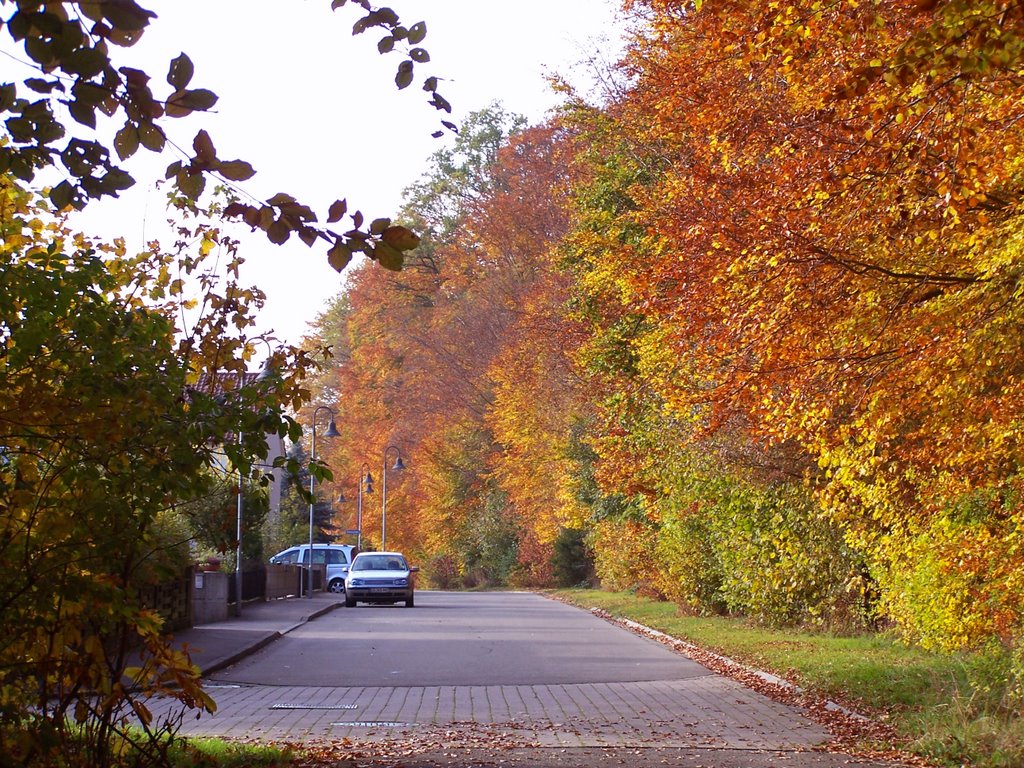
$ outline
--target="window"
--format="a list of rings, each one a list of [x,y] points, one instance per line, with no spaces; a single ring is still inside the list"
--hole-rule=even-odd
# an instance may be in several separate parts
[[[277,563],[288,564],[293,564],[297,562],[299,553],[299,548],[293,548],[283,553],[276,558],[275,559]]]

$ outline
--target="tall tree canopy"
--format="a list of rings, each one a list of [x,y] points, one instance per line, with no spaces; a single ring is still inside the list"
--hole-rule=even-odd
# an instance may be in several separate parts
[[[349,296],[349,355],[337,378],[358,420],[383,424],[406,433],[431,465],[409,482],[417,517],[407,540],[431,554],[478,509],[497,503],[517,525],[523,569],[539,576],[561,526],[587,526],[600,575],[673,597],[692,610],[738,610],[768,621],[861,624],[885,617],[923,644],[949,649],[999,640],[1012,646],[1023,635],[1019,482],[1021,455],[1020,284],[1024,11],[1010,0],[858,3],[626,0],[635,33],[605,104],[587,105],[570,93],[558,122],[517,134],[495,158],[482,194],[473,175],[442,174],[418,190],[463,188],[467,199],[416,199],[413,212],[439,223],[390,288],[372,272],[360,272]]]

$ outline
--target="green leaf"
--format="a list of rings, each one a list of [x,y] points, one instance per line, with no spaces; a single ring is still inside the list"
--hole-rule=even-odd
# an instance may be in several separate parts
[[[413,48],[409,53],[410,58],[417,63],[424,63],[430,61],[429,53],[424,48]]]
[[[328,252],[328,261],[331,267],[340,272],[350,263],[353,254],[346,244],[339,240],[335,244]]]
[[[135,184],[135,180],[126,172],[118,168],[113,168],[105,174],[101,180],[101,184],[105,194],[110,194],[116,197],[116,193],[127,189],[131,187]]]
[[[39,78],[29,78],[23,81],[30,89],[38,93],[45,94],[51,93],[56,88],[63,91],[63,88],[59,82],[51,81]]]
[[[425,38],[427,30],[426,25],[424,21],[420,21],[412,26],[409,30],[408,37],[410,44],[415,45],[419,44]]]
[[[336,200],[330,207],[328,213],[328,223],[334,223],[340,221],[344,216],[347,211],[347,202],[344,200]]]
[[[271,206],[280,206],[297,203],[296,202],[295,198],[285,193],[278,193],[266,201]]]
[[[38,37],[28,37],[24,44],[26,53],[36,62],[46,67],[48,67],[55,62],[54,50],[54,46]]]
[[[391,223],[390,218],[379,218],[372,221],[370,227],[370,231],[371,235],[381,235],[387,230]]]
[[[259,209],[254,206],[246,206],[242,216],[244,222],[250,226],[254,230],[260,226],[262,219],[262,209]]]
[[[225,178],[234,181],[244,181],[255,175],[255,171],[249,163],[241,160],[234,160],[220,163],[214,169]]]
[[[200,130],[196,135],[193,141],[193,147],[195,154],[195,159],[200,164],[210,164],[217,161],[216,151],[208,132],[204,130]]]
[[[224,218],[232,218],[244,215],[244,214],[249,207],[238,201],[233,201],[226,206],[223,211]]]
[[[171,61],[166,81],[178,91],[184,90],[194,75],[194,65],[185,53],[181,53],[178,57]]]
[[[279,219],[273,222],[266,230],[269,240],[275,244],[280,245],[286,242],[290,237],[292,229],[286,223]]]
[[[437,109],[449,113],[452,111],[451,104],[443,97],[439,93],[434,92],[429,102],[433,106]]]
[[[377,46],[379,53],[384,54],[393,50],[395,46],[395,38],[388,36],[383,38],[378,42]]]
[[[413,79],[413,61],[402,61],[399,67],[395,79],[396,84],[399,89],[403,89],[409,86]]]
[[[62,58],[60,66],[67,73],[77,75],[84,79],[90,79],[101,73],[110,62],[109,57],[100,49],[93,47],[84,47],[75,50]]]
[[[206,185],[205,176],[200,172],[191,172],[186,169],[182,169],[177,175],[176,179],[178,188],[184,196],[192,200],[197,200],[202,193]]]
[[[75,201],[77,196],[75,188],[67,181],[62,181],[50,190],[49,198],[51,202],[58,211],[63,210],[71,205],[75,207]]]
[[[404,226],[396,226],[387,227],[382,234],[382,241],[394,248],[400,251],[408,251],[417,247],[421,241],[420,237]]]
[[[95,113],[95,107],[77,100],[70,102],[68,106],[71,116],[78,122],[91,128],[96,128],[97,123]]]
[[[377,242],[373,249],[372,256],[383,267],[392,271],[401,271],[404,260],[403,252],[384,242]]]
[[[423,90],[429,92],[436,91],[438,84],[438,80],[436,76],[429,76],[424,82],[423,86]]]
[[[114,146],[118,156],[121,160],[125,160],[135,154],[140,144],[140,137],[139,132],[136,126],[129,122],[124,125],[116,134],[114,138]]]
[[[184,90],[179,89],[169,97],[166,106],[167,115],[171,117],[184,117],[197,110],[202,111],[211,109],[216,103],[218,99],[217,95],[206,89]]]
[[[145,28],[149,23],[149,18],[156,18],[156,14],[141,7],[133,0],[118,0],[114,2],[108,1],[102,3],[102,12],[104,17],[116,29],[127,31],[139,31]]]
[[[163,150],[166,139],[165,135],[160,127],[151,122],[144,122],[139,125],[139,133],[141,144],[150,151],[159,152]]]
[[[0,86],[0,110],[7,111],[13,106],[17,97],[17,90],[15,85],[10,82]]]

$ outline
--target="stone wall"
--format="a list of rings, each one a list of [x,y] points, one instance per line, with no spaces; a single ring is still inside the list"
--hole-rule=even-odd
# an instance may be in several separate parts
[[[194,626],[228,619],[228,582],[234,576],[223,572],[207,572],[197,571],[193,573],[192,588],[192,618]]]

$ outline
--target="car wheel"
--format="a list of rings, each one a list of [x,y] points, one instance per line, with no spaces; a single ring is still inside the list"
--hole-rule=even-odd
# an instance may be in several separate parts
[[[346,607],[352,608],[356,607],[357,603],[355,598],[346,594],[345,603]]]
[[[329,591],[333,593],[339,594],[345,592],[345,587],[343,579],[335,579],[330,582],[329,587]]]
[[[414,607],[414,597],[411,593],[409,597],[405,602],[405,607],[409,608]]]

